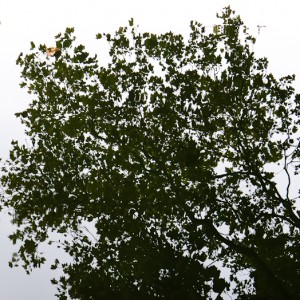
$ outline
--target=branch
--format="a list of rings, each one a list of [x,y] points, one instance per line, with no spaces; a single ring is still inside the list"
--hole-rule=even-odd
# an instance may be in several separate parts
[[[214,174],[213,179],[218,179],[231,176],[238,175],[249,175],[249,172],[237,171],[235,172],[227,173],[215,175]]]
[[[281,203],[285,208],[290,218],[299,229],[300,227],[300,220],[296,214],[295,214],[291,204],[289,201],[289,198],[285,199],[281,196],[275,185],[275,183],[263,177],[260,171],[253,163],[254,162],[250,159],[249,161],[248,153],[247,149],[244,147],[239,138],[239,146],[241,149],[241,153],[249,170],[257,179],[266,195],[269,197],[270,193],[274,194],[270,196],[272,197],[272,196]],[[288,185],[287,190],[287,195],[289,191],[289,187],[290,183],[290,181]],[[291,178],[289,176],[289,182]],[[286,171],[287,173],[287,168]]]
[[[286,153],[286,149],[284,152],[285,152],[284,155],[284,170],[287,176],[288,182],[286,190],[286,199],[290,200],[289,199],[289,194],[291,182],[290,174],[289,174],[288,170],[287,157],[288,157]]]
[[[255,266],[265,275],[268,280],[268,285],[272,286],[272,290],[283,299],[293,299],[292,295],[288,291],[283,285],[282,283],[273,272],[269,266],[263,261],[255,251],[250,248],[227,239],[222,235],[219,232],[214,226],[212,221],[208,219],[199,219],[195,218],[193,214],[189,212],[189,216],[193,223],[197,223],[202,226],[210,238],[214,238],[222,243],[226,244],[229,247],[236,252],[248,258],[253,264]]]

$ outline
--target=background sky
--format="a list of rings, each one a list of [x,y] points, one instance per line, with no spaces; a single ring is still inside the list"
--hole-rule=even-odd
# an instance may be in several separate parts
[[[25,109],[30,100],[29,96],[19,88],[20,76],[20,69],[16,66],[15,62],[20,52],[28,53],[31,40],[38,44],[42,43],[50,46],[54,46],[54,36],[64,31],[66,27],[75,27],[75,34],[78,42],[86,45],[89,51],[97,53],[101,60],[101,54],[100,43],[94,39],[97,32],[113,32],[120,26],[127,26],[129,18],[133,17],[140,30],[158,33],[169,31],[186,34],[189,30],[189,24],[191,20],[196,20],[208,26],[213,26],[216,21],[216,13],[221,11],[223,7],[230,5],[241,17],[250,30],[258,38],[254,50],[257,56],[266,56],[269,60],[269,71],[278,77],[290,74],[296,74],[295,90],[300,91],[300,21],[299,14],[300,4],[299,0],[163,0],[80,0],[53,0],[49,1],[31,0],[0,0],[0,151],[0,157],[6,158],[10,147],[10,143],[12,139],[24,140],[24,130],[14,115],[18,111]],[[39,270],[35,271],[29,276],[20,268],[12,269],[8,268],[8,262],[14,250],[7,236],[13,229],[4,211],[0,215],[0,299],[9,300],[55,300],[55,290],[49,281],[56,273],[50,271],[48,264]],[[58,252],[51,249],[45,249],[50,262]],[[265,26],[258,35],[257,25]]]

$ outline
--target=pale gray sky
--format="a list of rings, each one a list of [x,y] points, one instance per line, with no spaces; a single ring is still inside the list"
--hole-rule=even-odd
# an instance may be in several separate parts
[[[30,40],[37,44],[44,43],[50,46],[54,44],[54,36],[68,27],[75,27],[75,34],[78,38],[78,42],[87,45],[88,50],[101,53],[100,45],[95,39],[95,34],[99,32],[113,32],[120,26],[127,25],[130,18],[134,18],[141,31],[163,32],[172,30],[178,33],[188,33],[190,20],[196,20],[206,25],[213,25],[216,20],[215,15],[229,4],[242,18],[253,34],[257,35],[257,25],[266,25],[257,37],[257,43],[254,49],[258,56],[267,56],[270,62],[270,71],[278,77],[289,74],[296,74],[296,88],[300,91],[300,38],[299,34],[300,24],[299,12],[300,4],[299,0],[180,0],[85,0],[53,0],[49,1],[31,0],[0,0],[0,39],[1,43],[0,52],[0,157],[7,157],[11,139],[24,139],[22,127],[16,119],[14,113],[25,108],[29,101],[29,97],[18,87],[20,71],[15,62],[18,55],[21,51],[26,52],[30,49]],[[9,269],[7,264],[13,249],[6,236],[13,229],[3,212],[0,216],[0,299],[9,300],[48,300],[55,299],[54,290],[50,283],[50,279],[54,274],[45,266],[28,277],[22,269]],[[50,249],[48,256],[54,258],[55,252]]]

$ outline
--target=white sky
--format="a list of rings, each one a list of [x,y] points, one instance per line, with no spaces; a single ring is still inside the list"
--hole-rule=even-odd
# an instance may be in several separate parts
[[[101,51],[95,38],[95,34],[99,32],[113,32],[120,26],[127,25],[130,18],[134,18],[141,31],[161,32],[170,31],[187,34],[190,20],[196,20],[208,26],[212,26],[216,21],[215,15],[224,7],[230,4],[253,33],[257,35],[257,25],[266,25],[257,37],[257,43],[254,49],[258,56],[265,56],[270,60],[269,69],[277,77],[296,73],[296,88],[300,92],[300,35],[299,0],[180,0],[88,0],[53,0],[49,1],[31,0],[0,0],[0,119],[0,157],[7,157],[11,139],[23,139],[23,129],[13,114],[22,110],[28,105],[29,96],[18,87],[20,70],[15,64],[16,58],[21,51],[25,52],[29,51],[31,40],[37,44],[44,43],[50,46],[54,45],[54,36],[60,32],[64,32],[66,27],[75,27],[75,34],[78,42],[87,45],[88,50],[95,52]],[[54,274],[45,267],[29,276],[21,269],[10,269],[7,265],[13,249],[6,237],[12,228],[3,212],[0,219],[0,299],[11,300],[47,300],[56,299],[50,281]],[[53,258],[54,252],[50,251],[48,256]]]

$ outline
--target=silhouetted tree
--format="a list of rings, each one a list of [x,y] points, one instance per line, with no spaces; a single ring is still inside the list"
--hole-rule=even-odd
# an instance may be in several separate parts
[[[52,268],[62,267],[65,275],[52,281],[58,285],[58,299],[153,299],[211,299],[215,292],[219,300],[231,288],[240,299],[296,299],[300,298],[299,269],[300,252],[299,236],[300,220],[296,204],[300,196],[291,189],[297,180],[300,154],[298,132],[300,105],[292,86],[294,75],[277,79],[267,71],[267,58],[256,58],[251,49],[255,39],[249,35],[242,21],[227,7],[219,17],[222,23],[209,32],[202,24],[192,21],[189,39],[171,32],[165,34],[139,33],[131,20],[128,27],[121,27],[114,35],[98,34],[97,39],[106,38],[110,47],[110,61],[107,65],[99,64],[96,56],[90,56],[82,45],[76,45],[72,27],[56,37],[56,48],[61,50],[59,59],[45,57],[45,44],[36,48],[33,42],[30,54],[19,56],[17,63],[22,69],[22,85],[33,97],[28,109],[17,114],[25,126],[29,142],[25,145],[14,142],[1,180],[4,188],[3,204],[14,211],[14,223],[19,227],[10,237],[14,243],[19,242],[20,248],[11,265],[21,260],[28,272],[45,261],[38,251],[38,245],[43,242],[52,244],[51,231],[61,235],[59,244],[74,260],[68,264],[56,260]],[[286,177],[285,182],[279,188],[275,169]],[[223,279],[220,272],[224,266],[230,269],[230,279]],[[250,275],[243,279],[238,273],[247,269]]]

